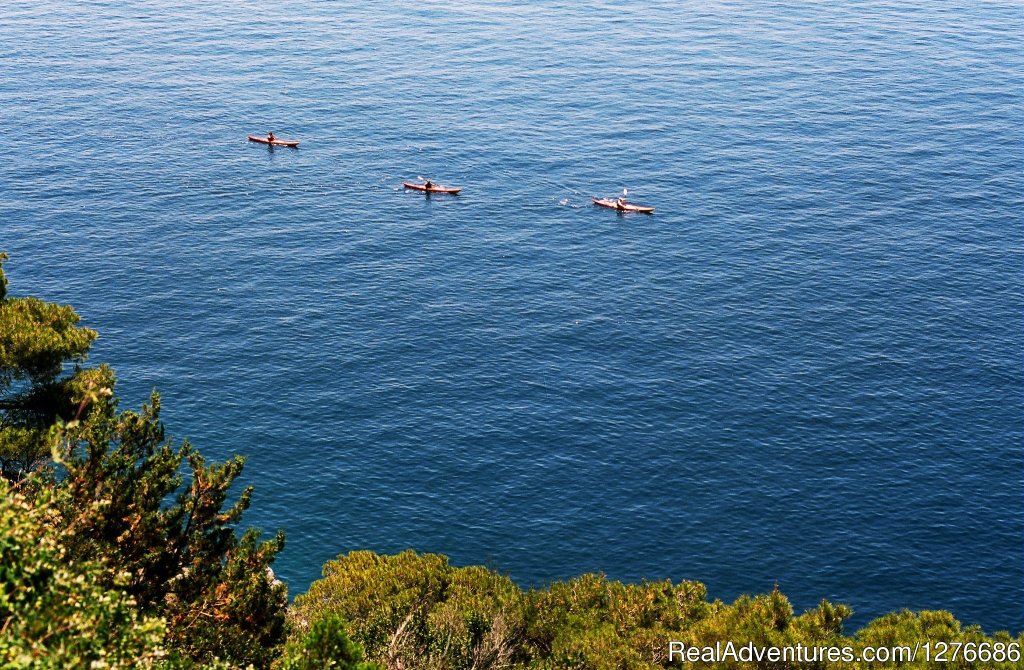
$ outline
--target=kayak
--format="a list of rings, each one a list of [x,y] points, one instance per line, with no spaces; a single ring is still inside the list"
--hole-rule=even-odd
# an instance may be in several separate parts
[[[296,147],[299,145],[299,141],[281,140],[276,139],[272,141],[264,137],[248,135],[248,140],[251,141],[275,146]]]
[[[462,189],[457,187],[450,187],[439,185],[433,185],[428,189],[425,185],[405,182],[403,182],[403,186],[406,188],[433,193],[442,193],[455,194],[459,193]]]
[[[598,205],[616,210],[649,214],[654,212],[655,208],[653,207],[643,206],[626,203],[620,206],[615,200],[607,199],[592,198],[593,202]]]

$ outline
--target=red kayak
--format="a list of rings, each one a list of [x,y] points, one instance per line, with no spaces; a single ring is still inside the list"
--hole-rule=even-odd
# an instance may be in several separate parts
[[[299,141],[282,140],[276,139],[272,141],[264,137],[248,135],[249,142],[250,141],[276,146],[293,147],[299,146]]]
[[[615,209],[619,211],[625,211],[650,214],[654,212],[655,208],[651,207],[637,205],[626,203],[620,205],[616,200],[606,199],[592,198],[593,203],[605,207]]]
[[[457,187],[449,187],[435,184],[428,188],[423,184],[419,184],[403,182],[403,186],[406,188],[433,193],[442,193],[455,194],[459,193],[462,189]]]

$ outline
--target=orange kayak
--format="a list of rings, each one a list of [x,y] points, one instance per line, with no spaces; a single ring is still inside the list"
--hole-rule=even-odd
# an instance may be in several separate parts
[[[299,141],[283,140],[276,139],[272,141],[264,137],[248,135],[249,142],[250,141],[276,146],[295,147],[299,146]]]
[[[462,189],[457,187],[450,187],[435,184],[428,189],[425,185],[405,182],[403,182],[403,186],[406,188],[433,193],[444,193],[455,194],[459,193]]]
[[[626,203],[619,205],[616,200],[606,199],[592,198],[593,203],[605,207],[615,209],[619,211],[624,211],[651,214],[655,211],[654,207],[643,206]]]

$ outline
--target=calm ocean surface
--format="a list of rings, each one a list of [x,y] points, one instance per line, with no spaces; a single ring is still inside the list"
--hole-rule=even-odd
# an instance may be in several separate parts
[[[895,608],[944,608],[987,629],[1024,629],[1024,5],[1011,2],[695,2],[658,0],[497,2],[71,2],[5,0],[0,11],[0,117],[6,135],[0,165],[0,248],[9,251],[12,291],[72,304],[101,335],[92,357],[118,369],[125,407],[138,406],[155,386],[163,393],[169,431],[217,459],[244,452],[256,493],[249,523],[289,533],[278,571],[301,594],[332,556],[358,548],[444,552],[457,564],[489,563],[527,587],[593,570],[622,580],[698,578],[723,600],[779,586],[801,611],[824,597],[853,605],[855,626]],[[658,208],[650,218],[592,207],[589,196],[618,194]],[[458,197],[423,197],[398,185],[418,175],[465,187]],[[299,150],[267,149],[244,138],[268,130],[303,142]]]

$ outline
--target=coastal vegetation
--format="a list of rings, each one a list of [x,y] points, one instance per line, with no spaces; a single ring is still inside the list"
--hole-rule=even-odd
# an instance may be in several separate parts
[[[843,622],[853,613],[849,607],[822,601],[817,607],[798,615],[777,588],[768,594],[741,597],[734,602],[709,601],[703,584],[691,581],[625,584],[594,573],[555,583],[546,588],[523,591],[505,576],[479,566],[461,568],[450,566],[444,556],[407,552],[391,557],[358,550],[325,564],[324,577],[297,599],[290,614],[294,630],[301,630],[328,616],[348,621],[350,634],[365,647],[368,656],[387,668],[466,670],[507,668],[605,670],[650,670],[673,667],[756,668],[1012,668],[1020,664],[987,656],[989,662],[931,663],[873,663],[816,661],[803,663],[731,661],[685,665],[669,655],[669,640],[700,648],[751,643],[757,648],[849,648],[858,658],[866,648],[913,646],[921,642],[961,644],[976,649],[1007,649],[1023,640],[1001,633],[988,638],[978,627],[963,627],[948,611],[899,612],[877,619],[853,635],[844,634]]]
[[[357,550],[326,563],[320,580],[289,607],[286,586],[275,578],[271,565],[285,544],[282,532],[269,538],[241,523],[251,499],[251,487],[237,491],[245,459],[209,464],[188,441],[176,444],[165,436],[157,393],[138,411],[119,409],[114,371],[103,365],[88,367],[87,355],[97,332],[81,326],[74,308],[9,294],[0,258],[0,668],[187,668],[455,670],[542,669],[637,670],[688,666],[670,655],[670,642],[699,647],[731,642],[766,647],[883,647],[960,642],[989,650],[988,656],[949,662],[917,660],[899,668],[1013,668],[1020,662],[991,652],[1024,643],[1024,634],[986,634],[943,611],[900,612],[880,617],[852,635],[843,629],[851,608],[826,601],[799,615],[779,589],[727,603],[710,599],[703,584],[691,581],[626,584],[591,574],[525,591],[505,575],[479,566],[453,567],[444,556],[408,551],[391,557]],[[817,660],[805,663],[728,661],[696,667],[745,668],[896,668],[896,664]]]

